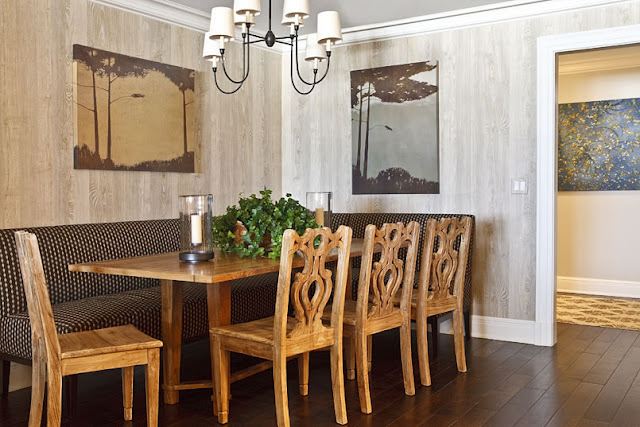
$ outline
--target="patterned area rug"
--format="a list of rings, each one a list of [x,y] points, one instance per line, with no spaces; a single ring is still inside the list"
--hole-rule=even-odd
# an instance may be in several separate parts
[[[557,321],[563,323],[569,323],[607,327],[622,329],[640,330],[640,300],[630,299],[619,299],[582,295],[557,293]]]

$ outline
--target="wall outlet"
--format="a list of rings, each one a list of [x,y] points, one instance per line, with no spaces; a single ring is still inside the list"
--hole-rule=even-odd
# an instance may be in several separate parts
[[[526,178],[513,178],[511,181],[511,194],[528,194],[528,182]]]

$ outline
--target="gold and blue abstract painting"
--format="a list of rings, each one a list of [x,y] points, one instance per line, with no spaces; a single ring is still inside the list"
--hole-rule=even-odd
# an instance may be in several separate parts
[[[558,191],[603,191],[640,190],[640,98],[610,100],[559,104],[558,145]]]

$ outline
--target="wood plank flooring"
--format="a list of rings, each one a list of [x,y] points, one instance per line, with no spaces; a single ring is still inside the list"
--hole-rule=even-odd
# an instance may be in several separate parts
[[[417,386],[415,397],[404,396],[397,332],[392,331],[374,337],[374,359],[370,381],[374,414],[366,415],[359,413],[357,385],[354,381],[346,381],[349,425],[366,427],[389,426],[399,427],[420,426],[640,426],[640,332],[578,325],[558,324],[558,346],[550,348],[480,339],[467,340],[467,361],[469,370],[465,375],[456,371],[452,336],[440,335],[438,356],[431,355],[432,387]],[[144,378],[142,369],[135,369],[134,422],[122,422],[120,373],[112,371],[79,376],[78,408],[63,420],[64,426],[145,425]],[[296,361],[290,362],[288,376],[290,413],[293,426],[334,426],[328,352],[312,353],[308,398],[298,396]],[[229,426],[276,426],[271,370],[232,385]],[[160,406],[160,424],[166,426],[186,426],[217,425],[211,411],[210,393],[206,390],[182,391],[180,405]],[[27,389],[10,393],[7,399],[0,401],[0,426],[26,426],[30,394]],[[209,373],[208,344],[203,341],[184,346],[183,379],[198,378]],[[249,363],[249,359],[236,357],[233,362],[236,368]],[[415,384],[419,384],[417,364],[414,350]]]

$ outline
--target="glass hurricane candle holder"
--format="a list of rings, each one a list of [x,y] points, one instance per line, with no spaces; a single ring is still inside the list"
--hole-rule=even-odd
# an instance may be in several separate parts
[[[322,226],[331,228],[331,202],[332,192],[306,192],[306,207],[315,217],[316,223]]]
[[[214,257],[211,226],[213,197],[210,193],[209,195],[188,195],[179,197],[180,219],[180,248],[179,259],[183,261],[194,262],[206,261],[210,260]]]

